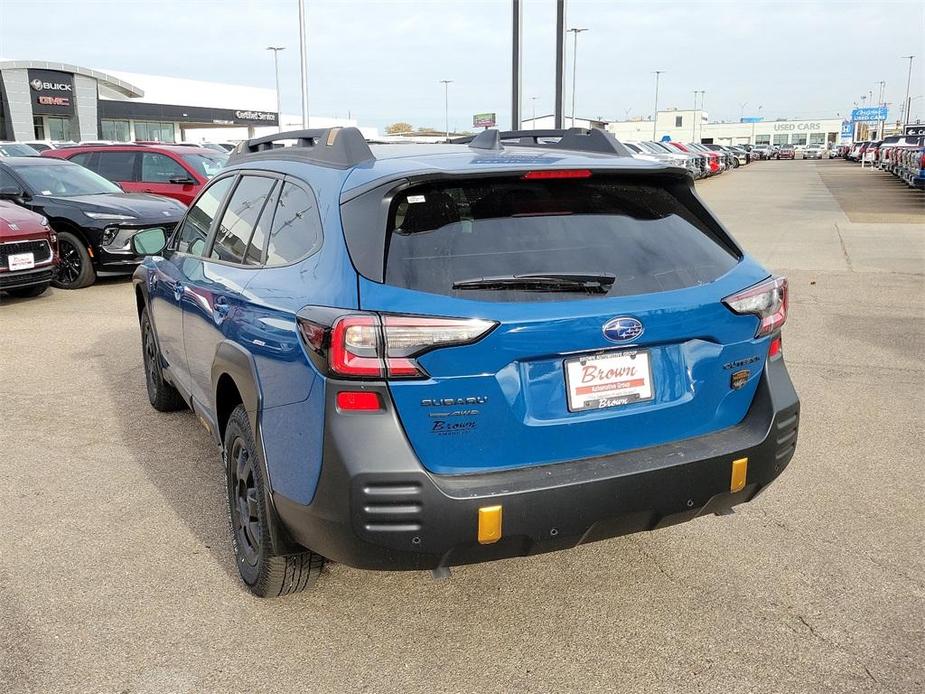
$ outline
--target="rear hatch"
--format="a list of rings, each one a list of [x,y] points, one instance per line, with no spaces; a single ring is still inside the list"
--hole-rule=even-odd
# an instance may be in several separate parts
[[[688,177],[627,176],[575,170],[462,180],[446,178],[402,185],[398,192],[373,191],[386,215],[381,269],[358,262],[360,307],[366,312],[483,320],[487,327],[467,343],[433,349],[415,358],[423,377],[390,380],[389,388],[406,435],[424,467],[438,474],[459,474],[575,460],[676,441],[729,427],[742,420],[753,398],[767,347],[764,340],[755,340],[756,317],[733,314],[722,299],[768,276],[759,265],[745,258],[695,196]],[[344,211],[345,230],[352,257],[363,256],[359,238],[370,238],[357,230],[358,216]],[[745,365],[747,374],[732,388],[730,365]],[[355,200],[344,206],[370,204]]]

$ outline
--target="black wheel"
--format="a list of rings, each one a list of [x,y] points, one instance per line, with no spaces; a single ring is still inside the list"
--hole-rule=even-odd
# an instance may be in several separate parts
[[[44,293],[49,286],[48,282],[40,284],[34,285],[27,287],[6,290],[11,296],[19,298],[25,298],[36,297]]]
[[[267,493],[263,462],[258,453],[244,405],[239,405],[232,413],[226,427],[223,448],[227,485],[229,517],[233,548],[240,576],[251,592],[260,597],[276,597],[300,592],[314,584],[323,569],[324,557],[309,550],[279,557],[273,550],[269,525],[271,521],[266,504]]]
[[[161,365],[161,360],[152,325],[148,313],[148,309],[144,308],[140,317],[142,337],[143,357],[147,391],[150,403],[156,410],[163,412],[171,412],[185,408],[186,404],[176,389],[164,380]]]
[[[68,232],[59,232],[58,236],[59,262],[57,275],[53,283],[55,287],[63,289],[79,289],[93,284],[96,278],[91,259],[86,247],[80,239]]]

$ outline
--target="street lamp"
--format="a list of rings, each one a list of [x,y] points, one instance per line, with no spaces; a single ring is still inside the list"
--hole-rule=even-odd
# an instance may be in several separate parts
[[[697,108],[697,94],[702,94],[705,92],[698,90],[693,90],[694,100],[694,106],[692,118],[692,142],[696,140]]]
[[[536,101],[538,97],[532,96],[530,98],[532,105],[532,129],[537,129],[536,120]]]
[[[302,125],[303,129],[309,128],[309,107],[307,86],[308,72],[308,64],[306,34],[305,5],[304,0],[299,0],[298,4],[299,16],[300,69],[301,85],[302,117]]]
[[[449,141],[449,133],[448,110],[448,85],[454,81],[452,80],[439,80],[444,85],[445,97],[445,124],[446,140]]]
[[[909,96],[911,83],[912,67],[912,63],[915,56],[913,54],[908,56],[903,56],[900,58],[909,60],[909,65],[907,81],[906,97],[904,102],[905,108],[904,120],[903,125],[907,126],[910,120],[911,102]]]
[[[279,82],[278,55],[280,51],[285,50],[285,47],[278,47],[270,46],[265,49],[273,52],[274,62],[276,96],[277,107],[278,127],[278,132],[282,132],[282,119],[280,93]]]
[[[653,72],[656,76],[655,91],[655,105],[653,119],[653,140],[657,140],[657,123],[658,103],[659,85],[660,75],[666,71],[658,70]]]
[[[578,35],[582,32],[589,30],[586,28],[571,28],[567,31],[574,34],[573,53],[573,70],[572,91],[571,126],[575,128],[575,112],[576,90],[577,60],[577,49]]]

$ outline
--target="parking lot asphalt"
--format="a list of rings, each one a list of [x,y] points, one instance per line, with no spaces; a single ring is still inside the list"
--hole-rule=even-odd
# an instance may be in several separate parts
[[[451,579],[435,582],[428,573],[373,573],[331,565],[311,593],[264,602],[249,595],[237,578],[227,532],[219,454],[191,413],[158,414],[147,405],[134,303],[128,280],[109,280],[76,292],[52,291],[34,300],[1,300],[0,325],[0,692],[682,692],[921,692],[925,683],[925,338],[925,208],[895,214],[893,178],[839,161],[762,161],[697,185],[701,194],[744,246],[767,266],[791,278],[791,315],[784,332],[784,353],[803,404],[799,446],[791,465],[774,486],[730,517],[705,517],[680,526],[579,547],[567,552],[454,569]],[[839,187],[862,187],[865,209],[862,219],[846,209]]]

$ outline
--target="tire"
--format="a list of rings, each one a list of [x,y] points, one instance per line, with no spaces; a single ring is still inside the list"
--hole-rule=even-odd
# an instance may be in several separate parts
[[[147,306],[142,311],[140,318],[144,367],[147,391],[150,403],[155,410],[162,412],[171,412],[186,408],[186,403],[176,389],[164,380],[161,365],[161,358],[148,312]]]
[[[38,284],[27,287],[18,288],[6,290],[11,296],[19,298],[27,298],[36,297],[44,293],[49,287],[50,283],[46,282],[47,283]]]
[[[96,274],[92,265],[92,260],[84,243],[75,235],[69,232],[58,232],[58,238],[59,258],[58,273],[53,283],[55,287],[62,289],[78,289],[86,287],[94,283],[96,279]]]
[[[315,583],[321,572],[325,559],[310,550],[281,556],[275,554],[272,546],[269,509],[266,504],[268,493],[263,461],[256,448],[252,431],[244,406],[239,404],[228,418],[223,444],[223,458],[228,496],[228,517],[236,563],[242,580],[251,592],[259,597],[277,597],[301,592]]]

